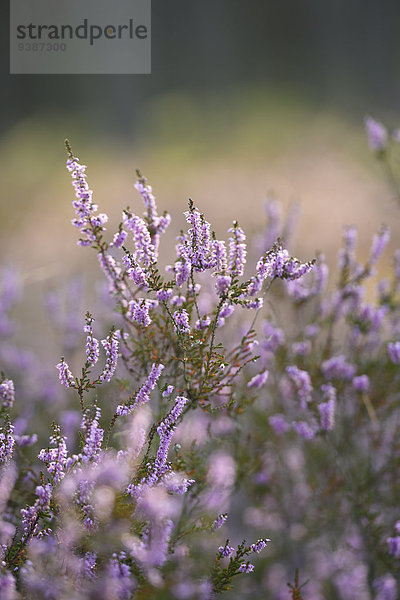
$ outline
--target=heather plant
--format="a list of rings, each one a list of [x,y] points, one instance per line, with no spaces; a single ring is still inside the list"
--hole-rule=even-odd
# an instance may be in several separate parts
[[[384,226],[374,236],[367,259],[357,257],[357,228],[345,227],[336,275],[332,278],[323,255],[304,263],[291,256],[285,245],[293,232],[295,208],[283,223],[277,202],[270,200],[266,206],[268,226],[248,248],[244,232],[237,221],[228,230],[228,242],[218,239],[211,226],[191,200],[185,213],[187,228],[177,236],[175,256],[164,271],[159,258],[162,238],[171,221],[167,213],[159,214],[152,188],[139,171],[135,187],[144,205],[144,214],[126,206],[116,232],[108,236],[106,214],[99,213],[82,166],[67,141],[67,166],[75,191],[73,224],[79,231],[79,245],[95,250],[107,284],[108,298],[87,312],[80,301],[64,302],[58,290],[47,293],[46,306],[54,329],[59,332],[58,387],[61,398],[51,414],[45,442],[43,419],[34,420],[42,389],[57,379],[36,366],[23,369],[15,359],[19,351],[12,343],[12,308],[19,298],[18,283],[9,271],[4,272],[0,289],[0,354],[3,363],[0,384],[0,489],[1,599],[75,599],[212,598],[227,591],[229,597],[394,600],[398,597],[400,548],[399,477],[400,253],[394,254],[392,279],[379,280],[378,265],[391,236]],[[381,159],[389,138],[384,126],[370,119],[366,122],[371,148]],[[66,286],[67,296],[83,297],[79,279]],[[33,406],[21,374],[30,382],[38,378]],[[253,252],[262,253],[251,270]]]
[[[82,414],[78,445],[69,444],[59,424],[54,421],[48,443],[38,454],[43,469],[24,464],[24,454],[15,451],[16,438],[10,413],[14,400],[14,383],[4,375],[0,385],[2,403],[1,454],[4,507],[13,506],[10,512],[5,511],[2,551],[2,585],[8,598],[137,598],[154,597],[207,598],[231,588],[234,577],[254,571],[251,555],[259,554],[270,540],[264,536],[249,544],[243,541],[231,546],[229,538],[223,543],[217,532],[225,523],[231,495],[236,479],[236,466],[228,444],[211,430],[224,414],[226,428],[232,432],[247,395],[236,386],[247,366],[257,360],[254,350],[254,332],[251,326],[235,340],[226,341],[220,333],[235,310],[259,311],[263,303],[263,283],[278,278],[295,281],[311,270],[315,261],[301,263],[277,240],[258,261],[253,276],[243,278],[246,255],[245,234],[236,221],[229,230],[229,244],[217,239],[208,222],[191,201],[185,214],[189,229],[177,236],[176,257],[163,278],[158,266],[159,240],[171,221],[168,214],[159,215],[151,188],[139,172],[136,187],[146,207],[142,217],[127,208],[112,241],[105,241],[107,215],[99,213],[86,180],[86,172],[67,142],[68,166],[75,192],[73,225],[80,230],[79,245],[92,247],[97,253],[114,304],[115,324],[102,340],[97,339],[94,316],[87,311],[82,334],[86,337],[85,359],[79,375],[73,373],[64,355],[57,364],[60,383],[74,396]],[[65,343],[65,350],[73,351],[77,343],[73,327]],[[53,316],[57,313],[57,295],[47,297],[47,305]],[[202,440],[182,429],[186,420],[192,429],[203,429]],[[113,392],[98,394],[98,388],[114,382]],[[267,375],[260,373],[253,381],[257,384]]]

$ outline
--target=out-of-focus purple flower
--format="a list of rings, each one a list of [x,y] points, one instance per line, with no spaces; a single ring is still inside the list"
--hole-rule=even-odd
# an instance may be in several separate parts
[[[386,573],[386,574],[377,579],[373,583],[376,593],[375,600],[396,600],[397,596],[397,583],[395,578],[390,573]]]
[[[270,371],[266,370],[256,375],[248,382],[247,387],[252,387],[259,388],[263,386],[266,382],[268,378],[269,372]]]
[[[293,423],[293,428],[299,435],[307,440],[311,440],[315,437],[316,431],[315,427],[304,421],[301,421]]]
[[[302,340],[304,341],[294,342],[292,345],[292,350],[293,354],[300,356],[306,356],[310,354],[312,348],[311,346],[311,342],[308,340]]]
[[[370,267],[376,264],[384,251],[390,239],[390,231],[388,227],[383,227],[380,232],[374,235],[372,242],[368,263]]]
[[[392,342],[388,343],[387,347],[388,351],[391,361],[395,364],[400,364],[400,341],[395,341],[397,342]]]
[[[135,245],[135,249],[134,258],[138,263],[142,263],[145,267],[149,267],[155,262],[157,257],[155,248],[151,240],[151,236],[145,221],[139,216],[124,212],[123,219],[124,226],[132,233]]]
[[[271,416],[268,418],[269,425],[274,429],[275,433],[279,434],[283,434],[290,430],[290,426],[285,419],[284,415],[280,414],[276,414]]]
[[[369,383],[369,378],[368,376],[364,374],[364,375],[357,376],[353,378],[352,384],[355,390],[359,392],[364,393],[368,391],[370,382]]]
[[[199,319],[196,320],[195,325],[195,329],[197,330],[206,329],[211,323],[211,318],[208,316],[204,316]]]
[[[121,278],[121,268],[113,256],[104,252],[100,252],[98,255],[98,259],[101,267],[109,283],[110,289],[112,291],[116,291],[122,285]]]
[[[305,409],[309,401],[311,401],[312,387],[310,376],[308,372],[304,370],[300,369],[296,366],[286,366],[286,372],[295,386],[301,403],[301,407]]]
[[[10,571],[5,571],[0,572],[0,597],[4,600],[16,600],[20,597],[17,591],[16,583],[15,579]]]
[[[232,280],[230,276],[228,275],[218,275],[217,278],[216,285],[216,289],[219,296],[222,296],[226,294],[230,287]]]
[[[181,333],[189,334],[190,332],[189,316],[185,308],[180,310],[173,313],[174,320],[174,324],[176,332]]]
[[[306,277],[299,278],[292,280],[289,279],[286,283],[287,290],[290,296],[294,298],[298,303],[308,299],[319,295],[323,291],[328,279],[328,267],[324,261],[324,257],[322,255],[318,257],[318,261],[314,266],[312,273]]]
[[[264,338],[261,344],[263,349],[269,352],[275,353],[278,348],[284,344],[285,340],[285,336],[283,330],[274,326],[270,321],[265,320],[263,323],[263,330]]]
[[[8,410],[12,408],[14,402],[15,396],[14,384],[12,380],[8,379],[4,379],[0,384],[0,402],[1,406]]]
[[[318,409],[320,416],[321,428],[325,431],[329,431],[333,429],[335,425],[336,397],[336,390],[331,384],[321,385],[321,390],[323,391],[326,401],[319,404]]]
[[[366,129],[367,135],[368,144],[371,150],[375,152],[382,152],[386,149],[387,145],[388,133],[386,127],[381,123],[377,121],[370,116],[366,116],[364,121]]]
[[[388,550],[389,554],[390,554],[397,558],[400,557],[400,536],[393,536],[395,537],[391,537],[387,538]]]
[[[71,387],[75,387],[75,382],[72,373],[69,368],[68,364],[65,361],[63,357],[62,357],[60,362],[56,365],[56,367],[59,371],[59,378],[61,382],[64,386],[68,388]]]
[[[354,377],[356,369],[353,365],[349,363],[344,355],[340,355],[329,358],[321,364],[321,369],[326,380],[337,379],[349,380]]]
[[[317,324],[310,324],[304,328],[304,333],[305,337],[312,339],[316,337],[319,333],[321,329],[319,325]]]
[[[114,374],[117,365],[119,342],[114,331],[109,334],[106,339],[100,340],[105,350],[106,354],[106,362],[103,370],[98,379],[103,382],[109,382]]]
[[[221,528],[227,520],[228,516],[226,513],[222,513],[224,514],[221,514],[213,521],[212,526],[211,526],[213,530],[217,530]]]

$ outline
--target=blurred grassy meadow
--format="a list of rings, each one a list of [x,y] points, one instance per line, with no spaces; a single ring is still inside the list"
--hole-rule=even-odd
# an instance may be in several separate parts
[[[133,187],[136,167],[148,177],[158,201],[159,210],[168,210],[174,219],[164,243],[163,256],[172,257],[175,236],[185,225],[184,212],[189,196],[205,214],[219,237],[225,237],[232,220],[238,219],[246,231],[250,245],[266,221],[263,203],[271,194],[282,203],[284,213],[294,201],[301,207],[294,251],[301,259],[310,259],[317,251],[326,254],[329,264],[334,265],[343,225],[356,224],[359,229],[359,253],[366,258],[372,234],[385,222],[392,228],[391,249],[395,249],[400,231],[400,209],[378,163],[367,147],[362,115],[352,120],[313,105],[289,89],[273,91],[263,88],[235,88],[218,94],[169,93],[152,98],[140,114],[140,127],[129,143],[116,136],[99,136],[95,118],[78,121],[72,115],[61,112],[39,113],[9,129],[0,141],[1,166],[0,245],[2,265],[10,265],[21,272],[26,287],[22,319],[32,336],[40,335],[46,319],[41,305],[44,290],[59,287],[70,274],[81,273],[91,283],[101,277],[95,253],[76,245],[77,232],[71,225],[73,192],[65,164],[64,138],[68,137],[76,154],[87,167],[88,179],[100,211],[109,214],[108,232],[111,237],[120,219],[122,209],[128,205],[135,212],[142,213],[141,199]],[[88,308],[94,298],[89,291]]]

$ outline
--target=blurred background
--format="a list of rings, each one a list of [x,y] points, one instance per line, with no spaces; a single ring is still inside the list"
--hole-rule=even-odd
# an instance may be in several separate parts
[[[151,181],[160,209],[169,209],[174,219],[167,248],[173,248],[173,237],[184,224],[183,213],[191,196],[222,238],[233,219],[238,218],[252,238],[266,220],[263,204],[271,193],[286,207],[297,201],[302,211],[294,250],[305,260],[322,250],[331,262],[339,245],[343,224],[358,224],[360,231],[360,252],[366,254],[372,233],[384,222],[392,225],[394,247],[399,233],[399,208],[381,167],[367,147],[363,121],[367,113],[391,126],[400,126],[400,4],[394,0],[373,1],[267,0],[204,0],[200,2],[152,0],[152,75],[143,76],[17,76],[8,74],[8,3],[1,3],[2,61],[0,107],[0,160],[1,168],[0,241],[1,263],[20,269],[32,299],[47,285],[56,286],[71,272],[98,273],[96,259],[89,250],[76,246],[77,232],[71,225],[73,192],[65,166],[64,137],[68,137],[76,154],[88,167],[88,179],[101,210],[110,214],[110,229],[118,222],[123,206],[142,212],[141,201],[133,187],[135,167],[140,169]]]

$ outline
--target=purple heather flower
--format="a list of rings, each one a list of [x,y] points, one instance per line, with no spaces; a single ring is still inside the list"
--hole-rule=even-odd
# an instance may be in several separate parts
[[[184,213],[187,221],[192,226],[188,231],[188,238],[185,239],[184,244],[186,247],[183,253],[190,262],[192,267],[197,271],[203,271],[214,266],[212,254],[212,248],[211,229],[210,225],[204,218],[196,208],[191,207],[190,210]]]
[[[225,513],[221,514],[220,514],[213,522],[211,526],[214,531],[219,529],[223,526],[226,521],[228,517],[229,516]]]
[[[14,430],[14,427],[9,420],[6,419],[4,427],[0,428],[0,464],[10,460],[12,457],[15,443],[15,439],[13,434]]]
[[[247,252],[245,243],[246,237],[242,228],[238,225],[237,221],[234,221],[233,226],[227,231],[232,235],[229,239],[229,261],[228,270],[231,275],[239,277],[243,275]]]
[[[301,407],[305,410],[307,403],[311,401],[312,386],[310,376],[308,372],[300,369],[296,366],[286,366],[286,372],[295,386],[297,390],[299,398],[301,402]]]
[[[53,477],[54,484],[58,484],[64,477],[65,473],[68,454],[66,444],[66,438],[61,435],[61,431],[59,426],[53,424],[53,434],[50,438],[50,444],[56,447],[53,448],[42,449],[37,457],[44,462],[50,475]]]
[[[240,565],[238,570],[243,573],[245,573],[247,574],[253,571],[254,571],[254,565],[248,562]]]
[[[173,312],[175,332],[189,334],[190,332],[189,315],[185,309],[182,309],[178,311]]]
[[[227,254],[225,242],[218,240],[214,240],[212,250],[212,261],[215,266],[216,273],[221,273],[226,271],[227,267]]]
[[[257,553],[257,554],[261,552],[267,545],[267,543],[271,541],[271,540],[267,538],[264,538],[257,540],[257,542],[251,545],[250,548],[251,552]]]
[[[156,251],[151,239],[150,233],[144,220],[140,217],[124,212],[123,218],[123,222],[126,228],[129,229],[133,237],[135,245],[135,252],[134,256],[136,261],[143,264],[147,268],[156,261]]]
[[[155,307],[154,300],[145,299],[133,300],[129,302],[127,316],[131,318],[138,323],[144,327],[148,327],[152,321],[149,315],[149,311]]]
[[[166,389],[162,392],[162,396],[165,398],[171,395],[174,390],[174,386],[172,385],[168,385]]]
[[[196,330],[199,330],[207,328],[211,323],[211,318],[208,316],[204,316],[199,319],[196,320],[195,327]]]
[[[147,279],[146,272],[139,265],[132,254],[128,252],[126,252],[122,259],[127,267],[127,274],[134,282],[137,286],[141,287],[147,285]]]
[[[23,530],[25,535],[34,535],[38,525],[37,521],[40,513],[45,512],[49,510],[53,487],[50,483],[41,486],[37,486],[35,491],[36,493],[36,500],[33,506],[30,506],[25,509],[21,509]]]
[[[81,429],[84,434],[84,445],[82,451],[82,462],[86,463],[90,461],[96,462],[100,454],[104,434],[104,430],[99,426],[99,422],[101,415],[101,411],[99,407],[96,407],[94,417],[90,419],[90,410],[86,411],[82,420]]]
[[[219,546],[218,550],[221,554],[224,557],[228,557],[232,555],[235,551],[235,548],[228,545],[228,541],[224,546]]]
[[[94,320],[89,313],[86,317],[86,324],[83,331],[87,334],[86,343],[86,354],[89,365],[93,366],[97,363],[99,356],[99,342],[93,335],[92,324]]]
[[[90,190],[86,181],[86,166],[79,163],[79,159],[73,156],[72,151],[68,148],[67,168],[71,175],[72,179],[72,183],[75,190],[76,200],[72,202],[75,209],[76,217],[72,222],[74,226],[78,228],[85,237],[79,240],[78,244],[85,246],[89,245],[96,240],[96,229],[99,233],[104,230],[103,224],[108,220],[106,215],[94,215],[98,207],[92,201],[92,191]]]
[[[13,381],[8,379],[4,379],[0,384],[0,405],[4,408],[8,410],[12,408],[14,401],[15,396],[14,385]]]
[[[157,291],[156,294],[157,299],[161,302],[165,302],[169,300],[171,298],[172,294],[173,293],[171,288],[164,288],[162,289]]]
[[[62,357],[60,363],[57,364],[56,367],[59,371],[59,378],[61,382],[64,386],[68,388],[71,387],[75,387],[75,382],[72,374],[67,363],[65,361]]]
[[[117,248],[121,248],[124,244],[126,240],[127,236],[127,232],[125,230],[121,229],[120,231],[116,232],[113,238],[113,242],[109,245]]]
[[[400,341],[395,341],[397,342],[391,342],[387,344],[387,348],[391,361],[395,364],[400,364]]]
[[[366,116],[364,121],[367,134],[368,145],[372,151],[377,152],[381,152],[385,150],[387,146],[388,133],[386,127],[381,123],[377,121],[370,116]]]
[[[135,186],[142,198],[146,209],[144,215],[148,223],[151,233],[153,243],[156,250],[158,249],[159,237],[160,234],[165,232],[171,221],[171,217],[168,213],[164,213],[162,216],[158,216],[155,198],[152,192],[152,187],[147,184],[147,178],[139,176],[139,178],[135,185]]]
[[[356,391],[363,393],[367,392],[369,388],[369,379],[367,375],[361,375],[353,378],[352,383],[353,386]]]
[[[158,380],[164,368],[164,364],[157,364],[153,363],[150,373],[145,383],[140,389],[133,402],[129,404],[121,405],[117,407],[116,413],[121,416],[129,414],[135,409],[140,406],[148,402],[150,398],[150,394],[155,387]],[[172,388],[170,393],[173,391],[174,387],[169,385],[167,389]]]
[[[289,280],[295,280],[301,277],[310,271],[314,266],[315,260],[306,263],[302,263],[296,258],[290,257],[289,252],[284,249],[279,239],[259,260],[256,267],[257,277],[260,281],[269,278],[279,278]]]
[[[186,260],[181,260],[176,262],[174,266],[174,270],[176,277],[176,286],[180,287],[187,281],[190,275],[191,271],[191,265],[190,261]]]
[[[103,382],[109,382],[114,374],[117,365],[118,351],[119,343],[115,332],[111,332],[107,338],[102,340],[101,341],[106,353],[106,362],[103,371],[99,376],[99,380]]]
[[[268,378],[269,372],[268,370],[264,370],[263,372],[256,375],[248,382],[247,387],[252,387],[259,388],[263,386],[266,382]]]

